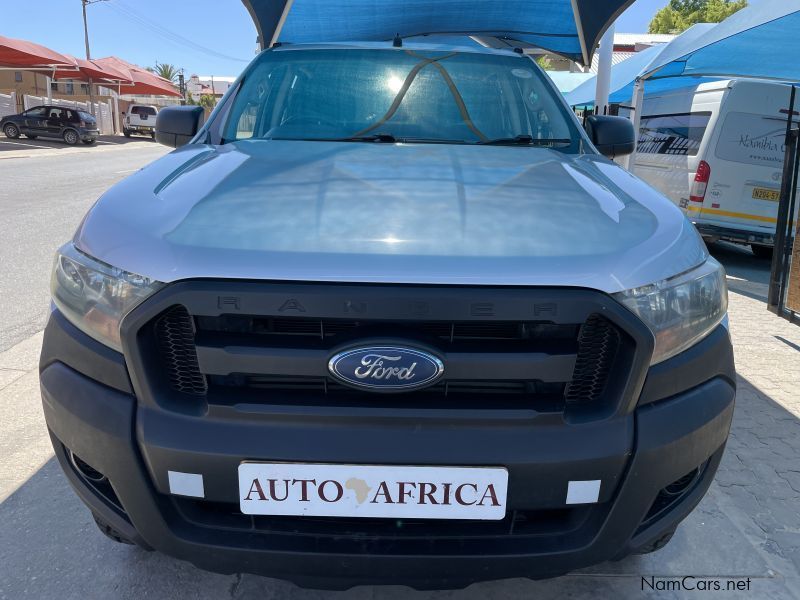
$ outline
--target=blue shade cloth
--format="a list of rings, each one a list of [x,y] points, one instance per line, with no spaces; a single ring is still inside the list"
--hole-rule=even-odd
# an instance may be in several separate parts
[[[588,64],[605,30],[635,0],[294,0],[285,16],[286,0],[242,0],[254,19],[263,47],[268,45],[285,17],[278,41],[293,43],[390,40],[397,34],[406,37],[422,34],[464,34],[515,40],[551,51]]]
[[[589,79],[593,77],[590,73],[575,73],[564,71],[546,71],[547,74],[562,94],[565,94],[571,91]]]
[[[610,103],[629,102],[632,96],[634,81],[639,77],[652,70],[652,66],[659,63],[661,57],[672,46],[679,43],[685,47],[686,43],[696,42],[715,28],[715,24],[696,24],[669,43],[656,45],[636,54],[624,61],[614,66],[611,72]],[[573,106],[589,106],[594,104],[596,93],[597,78],[593,77],[571,92],[566,96],[569,104]],[[675,83],[675,87],[684,87],[692,84],[685,81]]]
[[[677,38],[644,72],[650,79],[681,76],[756,77],[792,81],[800,81],[800,63],[797,59],[800,49],[800,0],[763,0],[736,13],[699,38]]]

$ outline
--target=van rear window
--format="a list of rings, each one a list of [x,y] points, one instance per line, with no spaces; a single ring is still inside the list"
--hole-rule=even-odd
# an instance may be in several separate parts
[[[766,166],[778,168],[783,166],[785,150],[786,119],[777,115],[773,117],[748,113],[732,112],[725,118],[715,153],[719,159],[745,164]]]
[[[712,112],[696,112],[679,114],[643,116],[641,120],[637,153],[687,156],[696,156],[711,118]]]

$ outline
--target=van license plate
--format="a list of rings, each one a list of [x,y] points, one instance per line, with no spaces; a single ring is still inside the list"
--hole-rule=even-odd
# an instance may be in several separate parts
[[[349,465],[247,462],[240,464],[238,471],[240,508],[244,514],[259,515],[385,518],[503,520],[506,510],[508,471],[504,468]]]
[[[753,199],[760,200],[765,200],[769,201],[776,202],[780,201],[780,192],[776,190],[764,188],[754,188],[752,195]]]

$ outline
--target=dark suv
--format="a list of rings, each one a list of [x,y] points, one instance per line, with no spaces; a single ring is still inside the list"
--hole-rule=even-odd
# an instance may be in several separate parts
[[[0,121],[0,129],[9,139],[17,139],[22,134],[31,139],[35,139],[40,136],[45,137],[57,137],[63,139],[68,145],[74,145],[81,141],[85,144],[94,144],[99,133],[96,120],[90,113],[75,109],[55,106],[37,106],[16,115],[7,116]]]

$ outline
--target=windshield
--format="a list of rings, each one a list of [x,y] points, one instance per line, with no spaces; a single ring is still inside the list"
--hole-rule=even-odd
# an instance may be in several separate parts
[[[559,102],[538,68],[528,57],[405,49],[327,49],[266,52],[246,75],[232,107],[222,143],[250,138],[265,139],[368,141],[396,141],[469,144],[490,143],[548,146],[569,152],[579,152],[581,138],[565,107]]]

